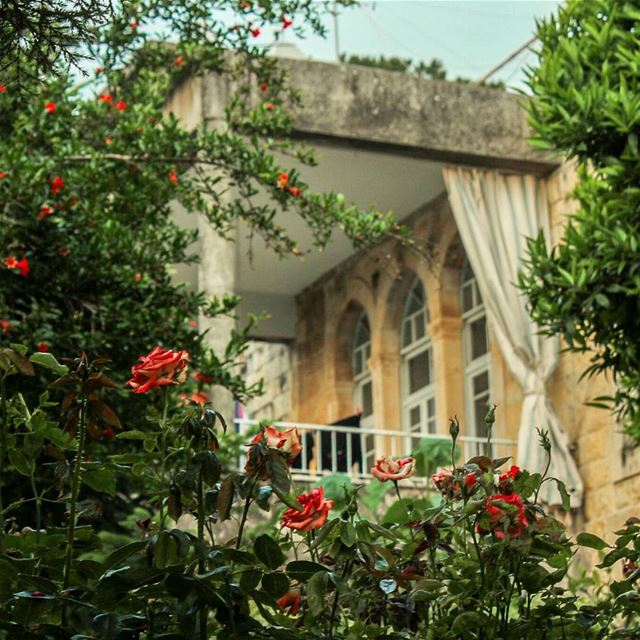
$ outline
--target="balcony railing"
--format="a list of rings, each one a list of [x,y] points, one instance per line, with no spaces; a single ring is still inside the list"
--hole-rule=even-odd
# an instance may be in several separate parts
[[[354,481],[366,481],[372,477],[370,471],[377,457],[384,455],[399,457],[409,456],[419,445],[428,449],[430,443],[439,448],[446,447],[450,441],[449,436],[357,427],[285,422],[272,422],[273,426],[279,429],[298,428],[301,435],[303,447],[291,470],[295,480],[313,482],[323,476],[338,473],[346,473]],[[493,438],[489,449],[485,438],[461,435],[457,441],[459,455],[458,463],[479,455],[487,455],[493,458],[511,457],[515,461],[517,441],[500,438]],[[235,419],[237,433],[255,432],[256,420]]]

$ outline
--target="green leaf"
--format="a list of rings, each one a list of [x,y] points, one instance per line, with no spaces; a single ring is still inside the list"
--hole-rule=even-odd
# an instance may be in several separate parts
[[[104,563],[105,569],[111,569],[117,566],[142,549],[147,547],[148,543],[147,541],[135,541],[117,549],[108,556]]]
[[[116,480],[112,469],[108,467],[85,469],[81,476],[82,482],[94,490],[94,491],[107,493],[114,497],[116,489]]]
[[[242,572],[239,583],[241,589],[244,593],[248,593],[254,590],[260,582],[262,578],[263,574],[262,570],[257,568],[250,568]]]
[[[325,596],[328,580],[328,572],[324,571],[320,571],[311,576],[307,584],[306,590],[308,603],[310,612],[313,617],[319,617],[323,612],[325,608]]]
[[[471,632],[477,629],[481,629],[487,620],[487,616],[481,613],[473,611],[467,611],[457,615],[452,624],[451,631],[455,634],[459,634],[465,632]]]
[[[285,595],[289,589],[289,581],[284,573],[280,572],[273,572],[265,574],[262,578],[262,588],[273,597],[277,599]]]
[[[170,565],[175,565],[178,561],[178,543],[176,539],[166,531],[162,531],[158,536],[158,538],[154,546],[154,566],[159,569],[163,569]]]
[[[555,481],[562,500],[562,506],[565,511],[570,510],[571,506],[571,502],[570,495],[568,492],[564,483],[556,478],[554,478]]]
[[[31,362],[51,371],[60,376],[66,375],[69,371],[67,366],[60,363],[56,359],[52,353],[44,352],[33,353],[29,358]]]
[[[322,571],[328,571],[328,569],[319,563],[305,560],[296,560],[287,564],[286,569],[288,575],[293,579],[302,582],[306,582],[315,574]]]
[[[254,545],[254,550],[255,554],[260,561],[270,569],[274,570],[281,566],[285,561],[285,557],[278,543],[265,533],[256,538]]]
[[[579,546],[595,549],[598,550],[602,550],[610,546],[603,540],[597,536],[589,533],[583,532],[583,533],[578,534],[576,541]]]
[[[231,508],[233,503],[234,493],[234,478],[235,474],[231,474],[223,480],[217,496],[216,503],[218,514],[221,521],[227,520],[230,516]]]
[[[353,525],[349,522],[342,522],[340,536],[341,540],[345,546],[351,548],[355,544],[356,540],[356,531]]]

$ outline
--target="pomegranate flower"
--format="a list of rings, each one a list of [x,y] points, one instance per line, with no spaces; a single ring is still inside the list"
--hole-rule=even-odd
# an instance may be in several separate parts
[[[375,465],[371,470],[372,475],[382,482],[389,480],[396,482],[399,480],[406,479],[414,475],[415,471],[415,459],[412,457],[402,458],[395,460],[390,457],[384,456],[377,459]]]
[[[116,109],[120,111],[124,111],[125,110],[127,106],[125,102],[123,101],[119,101],[115,106]]]
[[[299,512],[297,509],[291,508],[285,511],[282,517],[282,527],[286,527],[294,530],[308,532],[322,526],[326,523],[330,509],[334,506],[334,501],[324,499],[323,486],[306,493],[302,494],[297,497],[297,501],[303,509]]]
[[[140,363],[131,368],[132,377],[126,384],[132,388],[134,393],[145,393],[154,388],[167,385],[176,385],[183,382],[186,378],[186,369],[189,359],[188,353],[184,350],[176,351],[163,349],[158,346],[147,355],[139,357]]]
[[[52,114],[56,111],[57,105],[54,103],[49,103],[45,104],[44,109],[48,114]]]
[[[22,277],[26,277],[29,273],[30,268],[27,258],[22,258],[19,262],[15,256],[10,256],[5,259],[5,266],[10,269],[16,269]]]
[[[42,205],[39,212],[38,217],[41,220],[53,214],[54,212],[53,208],[45,204],[43,205]]]
[[[56,176],[50,183],[50,187],[52,195],[57,195],[61,193],[64,187],[64,181],[60,176]]]

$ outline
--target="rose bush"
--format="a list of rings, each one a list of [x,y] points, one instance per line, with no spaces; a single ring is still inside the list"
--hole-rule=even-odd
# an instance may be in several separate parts
[[[601,553],[601,569],[614,568],[620,578],[606,577],[589,593],[569,573],[577,545],[536,499],[543,483],[556,481],[513,466],[502,471],[505,461],[479,456],[435,473],[407,457],[377,461],[382,477],[365,490],[343,483],[339,500],[334,485],[293,488],[289,465],[301,446],[297,432],[264,425],[247,445],[254,465],[224,471],[223,458],[235,435],[227,433],[223,417],[206,403],[180,401],[185,358],[179,349],[158,361],[173,367],[153,369],[172,376],[172,383],[139,395],[150,410],[148,431],[123,429],[107,400],[123,382],[106,375],[104,360],[91,361],[84,355],[61,363],[50,353],[31,354],[17,345],[0,351],[0,638],[148,638],[310,639],[541,640],[631,640],[640,634],[637,581],[639,575],[640,519],[630,519],[611,545],[592,534],[579,534],[577,544]],[[115,471],[144,479],[149,492],[139,498],[137,512],[121,523],[120,544],[107,537],[102,510],[117,499]],[[19,392],[7,392],[6,380],[13,377],[15,386],[34,373],[34,365],[55,378],[36,406],[28,408]],[[365,517],[364,505],[389,479],[405,492],[380,518]],[[26,478],[32,491],[10,502],[7,479],[17,473]],[[134,454],[121,446],[129,440],[141,440],[142,452]],[[154,394],[164,397],[166,411],[154,413]],[[270,522],[258,524],[254,509],[271,514]],[[452,429],[451,460],[456,461],[457,427]]]

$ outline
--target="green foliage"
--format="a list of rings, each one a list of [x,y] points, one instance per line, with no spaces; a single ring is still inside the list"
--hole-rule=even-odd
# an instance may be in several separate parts
[[[447,72],[442,61],[437,58],[433,58],[428,64],[424,61],[415,62],[409,58],[401,58],[394,56],[374,56],[350,54],[340,54],[340,62],[350,64],[399,72],[410,73],[418,76],[424,78],[436,80],[447,80]],[[504,83],[500,81],[483,82],[483,86],[491,88],[505,89]],[[469,78],[456,77],[455,82],[466,84],[472,82]]]
[[[229,441],[221,418],[209,405],[178,406],[174,397],[180,390],[166,387],[148,392],[146,431],[129,431],[106,444],[90,437],[91,404],[109,402],[115,391],[99,362],[82,357],[68,361],[48,390],[53,398],[74,396],[62,407],[43,392],[38,405],[29,407],[21,393],[6,394],[7,377],[24,383],[29,353],[17,345],[13,351],[3,350],[0,398],[0,638],[150,638],[251,640],[377,639],[520,640],[608,640],[637,638],[640,631],[637,588],[640,529],[637,519],[630,519],[611,545],[591,534],[579,534],[576,544],[603,552],[601,569],[623,564],[622,580],[572,579],[576,592],[565,588],[575,547],[560,524],[535,500],[541,483],[553,480],[515,468],[502,476],[501,461],[479,456],[446,473],[440,471],[434,480],[442,495],[431,501],[434,491],[405,481],[398,482],[398,497],[380,523],[364,517],[359,505],[362,489],[337,476],[322,482],[328,493],[341,500],[328,520],[307,503],[304,513],[309,530],[287,531],[273,523],[253,539],[245,529],[253,514],[282,508],[271,489],[288,490],[291,458],[275,441],[272,448],[264,437],[251,444],[245,469],[225,469],[221,456]],[[106,532],[96,496],[111,494],[113,469],[145,480],[136,515],[122,522],[118,535]],[[7,479],[19,472],[30,479],[31,494],[12,497]],[[139,451],[122,453],[119,448],[136,439],[144,443]],[[71,426],[64,415],[77,405],[81,408]],[[152,394],[164,396],[164,410],[157,412]],[[434,465],[444,456],[437,446]]]
[[[538,64],[529,70],[528,82],[535,97],[529,104],[529,119],[536,135],[531,140],[536,146],[555,150],[578,164],[579,182],[573,194],[580,206],[579,212],[568,219],[561,244],[549,251],[542,235],[529,241],[529,257],[519,283],[528,298],[533,316],[547,334],[562,334],[570,351],[590,354],[591,362],[584,374],[609,373],[618,390],[612,398],[595,398],[596,405],[609,406],[626,418],[630,434],[640,440],[640,350],[639,296],[640,290],[640,227],[637,214],[640,204],[638,135],[640,131],[640,101],[638,31],[640,24],[640,4],[623,0],[571,0],[553,17],[538,24],[540,47]]]

